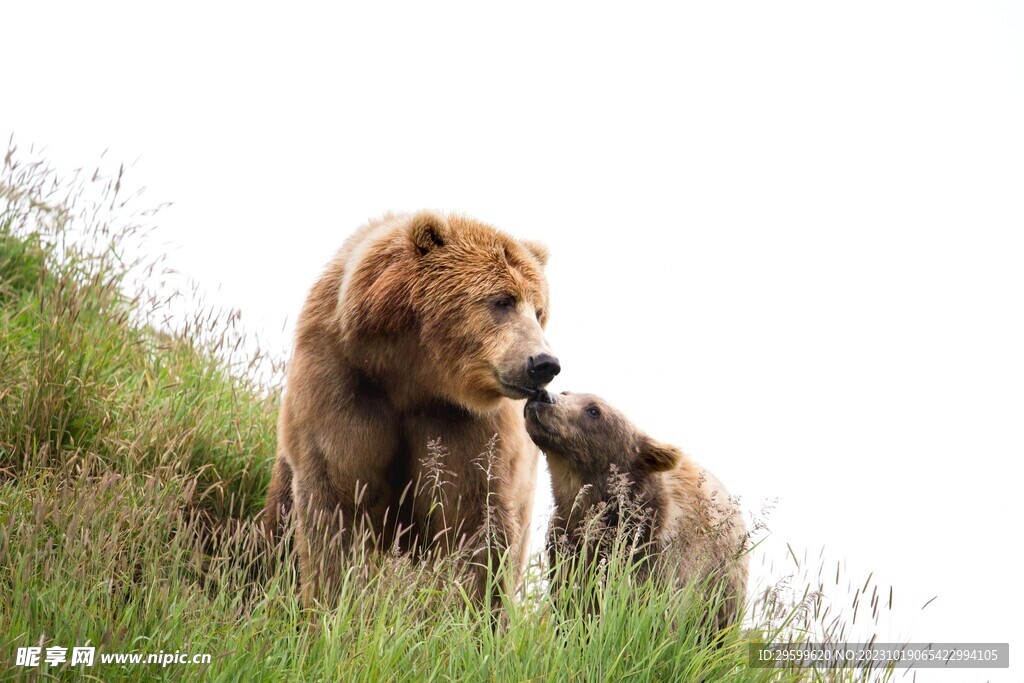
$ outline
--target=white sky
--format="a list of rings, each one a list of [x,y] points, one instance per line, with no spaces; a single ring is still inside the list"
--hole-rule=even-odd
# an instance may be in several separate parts
[[[202,284],[217,303],[240,308],[250,327],[282,350],[308,286],[352,228],[383,211],[431,207],[461,211],[550,245],[553,301],[549,337],[564,367],[553,388],[603,393],[655,437],[679,444],[708,466],[751,508],[778,497],[763,553],[781,574],[786,544],[847,562],[853,574],[893,586],[898,609],[882,638],[1006,642],[1021,657],[1020,496],[1024,467],[1024,10],[1019,3],[933,2],[631,4],[448,5],[364,3],[357,9],[175,3],[163,11],[136,3],[7,4],[2,11],[0,134],[48,146],[48,157],[63,168],[93,164],[105,148],[113,160],[137,161],[130,176],[153,202],[175,201],[160,221],[175,266]],[[1009,672],[977,672],[973,679],[1009,680]]]

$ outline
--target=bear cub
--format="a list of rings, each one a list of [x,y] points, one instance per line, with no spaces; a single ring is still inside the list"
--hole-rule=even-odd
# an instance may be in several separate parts
[[[720,481],[675,447],[650,438],[608,402],[594,395],[564,392],[557,397],[543,390],[525,405],[526,431],[546,455],[552,482],[554,509],[548,541],[548,553],[553,568],[560,553],[568,553],[570,560],[601,558],[608,551],[607,541],[594,538],[594,516],[605,529],[623,531],[623,525],[636,524],[641,534],[642,566],[680,585],[695,580],[711,590],[721,591],[719,614],[711,615],[715,627],[722,628],[734,622],[745,598],[748,574],[747,531],[742,514]],[[556,592],[565,588],[566,576],[552,575],[552,587]],[[629,511],[623,509],[623,501],[628,499]]]

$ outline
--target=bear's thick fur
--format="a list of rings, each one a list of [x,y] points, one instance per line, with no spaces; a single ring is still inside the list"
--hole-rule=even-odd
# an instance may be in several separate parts
[[[571,563],[574,557],[592,557],[608,551],[598,532],[603,525],[613,531],[629,520],[640,525],[643,555],[653,561],[646,565],[681,585],[691,581],[703,582],[709,590],[722,591],[720,609],[709,622],[720,628],[733,622],[745,597],[748,576],[747,535],[744,517],[719,480],[673,446],[652,439],[606,401],[594,395],[564,392],[556,397],[542,391],[526,405],[527,430],[536,444],[544,451],[551,475],[554,504],[548,547],[552,567],[566,565],[558,553],[567,552]],[[552,577],[556,592],[564,579],[557,572]]]
[[[390,215],[365,225],[349,238],[312,289],[299,317],[279,420],[278,453],[264,511],[264,524],[274,534],[289,511],[295,519],[303,599],[328,599],[329,584],[344,570],[344,550],[356,541],[389,550],[438,550],[469,546],[485,550],[488,561],[507,549],[509,561],[521,570],[525,556],[539,452],[525,431],[522,401],[547,384],[560,369],[542,334],[548,311],[548,289],[543,270],[548,252],[538,243],[517,240],[481,222],[461,216],[422,212],[412,215]],[[434,495],[416,495],[438,465],[447,471],[439,478],[443,513],[438,512]],[[480,459],[496,435],[488,463]],[[488,519],[493,533],[481,534]]]

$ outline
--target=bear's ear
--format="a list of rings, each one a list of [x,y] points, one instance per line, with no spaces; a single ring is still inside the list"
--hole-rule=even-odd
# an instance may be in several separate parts
[[[535,258],[542,267],[547,265],[549,254],[547,247],[543,244],[539,242],[531,240],[522,240],[521,243],[524,248]]]
[[[675,468],[681,460],[683,456],[682,452],[676,447],[646,437],[640,448],[640,459],[650,472],[668,471]]]
[[[426,253],[435,248],[444,246],[447,240],[448,228],[446,221],[436,213],[429,211],[421,211],[413,216],[409,225],[409,237],[421,255]]]

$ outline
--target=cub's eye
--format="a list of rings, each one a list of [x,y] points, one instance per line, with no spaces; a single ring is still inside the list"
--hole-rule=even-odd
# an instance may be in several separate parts
[[[591,418],[596,419],[601,416],[601,412],[599,408],[595,406],[590,406],[585,411],[587,415]]]
[[[538,321],[541,320],[544,315],[544,310],[542,309],[537,309],[536,312],[536,317]]]
[[[516,301],[512,295],[502,295],[495,300],[494,304],[496,308],[507,310],[511,310],[515,309]]]

